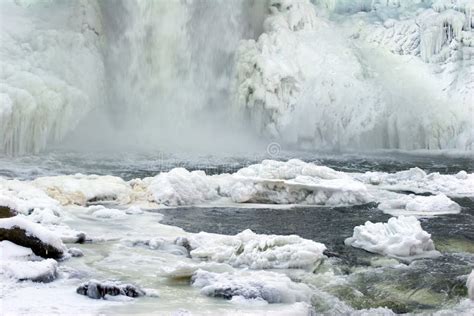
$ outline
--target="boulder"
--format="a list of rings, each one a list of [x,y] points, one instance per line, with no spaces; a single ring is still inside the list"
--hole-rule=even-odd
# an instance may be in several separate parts
[[[122,284],[115,282],[107,281],[101,282],[94,280],[90,280],[89,282],[81,284],[76,291],[79,294],[87,296],[93,299],[105,299],[105,295],[115,296],[122,295],[135,298],[138,297],[143,296],[147,293],[135,286],[130,284]]]

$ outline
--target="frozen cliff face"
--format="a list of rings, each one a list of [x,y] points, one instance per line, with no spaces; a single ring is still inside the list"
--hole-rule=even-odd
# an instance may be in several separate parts
[[[472,3],[465,1],[438,1],[434,3],[423,1],[314,1],[316,6],[307,1],[270,1],[270,12],[265,22],[265,33],[256,41],[242,41],[237,58],[237,75],[238,105],[251,119],[257,130],[288,143],[312,147],[349,148],[443,149],[448,148],[473,149],[473,117],[474,63],[472,43]]]
[[[19,154],[38,151],[44,148],[46,144],[60,140],[67,132],[72,130],[91,107],[101,103],[104,86],[104,68],[100,51],[102,30],[100,11],[96,2],[87,0],[75,1],[2,1],[0,10],[0,152]]]

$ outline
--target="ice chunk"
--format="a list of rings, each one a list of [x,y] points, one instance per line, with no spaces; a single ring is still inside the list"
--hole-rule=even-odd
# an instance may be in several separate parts
[[[354,228],[353,236],[345,240],[345,244],[351,246],[364,249],[370,252],[376,253],[397,258],[412,259],[420,257],[433,256],[439,255],[439,252],[436,251],[430,234],[423,230],[419,221],[413,216],[406,217],[401,215],[399,218],[392,217],[387,223],[373,223],[369,221],[362,225]]]
[[[132,190],[129,184],[119,177],[75,174],[77,175],[67,176],[43,177],[35,180],[31,183],[49,194],[48,195],[59,201],[64,205],[72,204],[83,205],[90,203],[105,201],[113,201],[119,203],[125,204],[130,202]]]
[[[306,269],[311,271],[315,269],[325,257],[322,253],[326,248],[323,244],[301,238],[295,235],[285,236],[256,234],[250,230],[246,230],[234,236],[211,234],[203,232],[190,236],[189,240],[191,248],[191,257],[197,259],[222,263],[227,263],[235,267],[247,267],[251,269]]]
[[[233,273],[216,273],[199,270],[192,275],[192,286],[200,288],[202,293],[208,296],[219,297],[226,299],[231,299],[238,297],[248,300],[261,300],[270,303],[282,303],[309,302],[311,297],[311,290],[307,285],[293,282],[287,276],[278,273],[261,271],[241,271]]]
[[[191,263],[179,262],[176,264],[174,264],[170,267],[165,267],[161,268],[160,274],[169,278],[190,278],[195,272],[199,270],[212,272],[219,273],[228,272],[232,272],[235,270],[227,264],[223,263],[209,262]]]
[[[44,282],[44,283],[53,281],[56,277],[58,264],[56,260],[52,259],[47,259],[40,261],[26,261],[6,260],[1,262],[1,270],[3,274],[9,277],[20,281],[27,280],[31,280],[35,282]]]
[[[461,211],[461,207],[456,203],[443,194],[432,196],[399,195],[399,198],[387,200],[379,204],[378,208],[385,212],[394,216],[403,215],[426,216],[432,216],[446,214],[456,214]]]
[[[166,173],[162,173],[150,180],[151,181],[148,187],[149,200],[154,201],[159,204],[174,206],[183,205],[188,205],[201,203],[213,200],[218,198],[217,187],[203,171],[194,171],[190,172],[183,168],[176,168]]]
[[[394,173],[374,172],[368,172],[364,174],[354,174],[354,178],[368,184],[371,184],[383,189],[397,191],[408,191],[416,193],[421,193],[444,194],[451,197],[465,197],[474,196],[474,173],[468,174],[465,172],[461,172],[455,175],[451,175],[436,173],[427,174],[422,170],[418,168],[414,168],[407,170]]]
[[[127,217],[127,215],[125,211],[116,209],[108,208],[98,205],[100,206],[94,206],[88,207],[88,212],[92,212],[92,216],[102,219],[123,219]]]

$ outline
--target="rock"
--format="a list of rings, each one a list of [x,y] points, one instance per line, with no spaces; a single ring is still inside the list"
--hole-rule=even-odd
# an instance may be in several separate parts
[[[86,235],[84,233],[80,233],[78,234],[77,235],[77,240],[74,242],[77,243],[82,244],[86,242]]]
[[[9,218],[17,215],[17,212],[14,210],[6,206],[0,206],[0,218]]]
[[[78,248],[70,248],[69,247],[68,252],[72,257],[80,257],[84,256],[84,254],[82,250]]]
[[[138,297],[143,296],[147,293],[135,286],[130,284],[121,284],[114,282],[107,281],[101,282],[94,280],[90,280],[89,282],[81,284],[76,291],[79,294],[87,296],[93,299],[99,299],[103,298],[107,295],[115,296],[122,295],[135,298]]]
[[[38,224],[30,222],[27,220],[16,216],[11,218],[0,219],[0,241],[6,240],[12,242],[17,245],[31,249],[35,255],[45,258],[52,258],[56,259],[61,258],[67,249],[58,236]]]

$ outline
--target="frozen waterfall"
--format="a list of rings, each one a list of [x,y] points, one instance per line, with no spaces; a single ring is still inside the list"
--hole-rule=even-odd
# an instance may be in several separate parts
[[[35,153],[83,134],[86,141],[100,136],[103,142],[128,142],[145,146],[194,146],[215,145],[217,133],[224,142],[234,142],[246,132],[255,139],[272,139],[289,146],[317,149],[474,149],[474,79],[473,2],[468,0],[405,1],[401,0],[267,0],[113,1],[5,0],[0,3],[0,153],[15,154]]]

